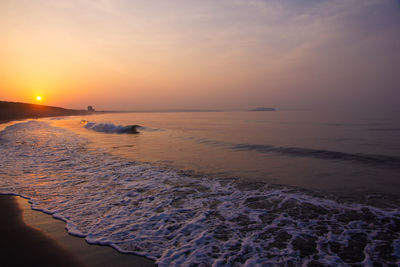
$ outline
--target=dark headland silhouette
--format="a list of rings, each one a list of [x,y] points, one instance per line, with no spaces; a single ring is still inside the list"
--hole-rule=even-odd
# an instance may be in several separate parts
[[[5,122],[15,120],[34,118],[52,117],[61,116],[86,115],[97,113],[103,113],[105,112],[100,112],[88,110],[83,110],[67,109],[59,107],[48,106],[44,105],[32,104],[25,103],[13,102],[0,101],[0,122]]]

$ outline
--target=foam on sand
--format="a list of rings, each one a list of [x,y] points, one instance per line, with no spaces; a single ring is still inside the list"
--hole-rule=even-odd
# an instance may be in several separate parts
[[[128,161],[96,150],[89,150],[86,139],[64,129],[55,127],[45,122],[31,121],[10,126],[0,133],[0,192],[17,194],[31,198],[34,207],[66,221],[69,232],[86,238],[89,243],[106,244],[114,247],[123,252],[131,252],[154,259],[161,266],[227,266],[252,266],[274,264],[304,264],[343,265],[355,263],[369,265],[374,263],[399,264],[400,214],[398,207],[384,209],[360,203],[343,203],[330,199],[315,196],[299,190],[262,184],[238,185],[230,181],[183,175],[173,170],[161,169],[149,164]]]

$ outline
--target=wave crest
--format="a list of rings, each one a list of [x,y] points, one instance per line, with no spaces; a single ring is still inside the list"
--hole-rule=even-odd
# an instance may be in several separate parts
[[[196,142],[203,144],[220,147],[224,149],[227,149],[235,151],[254,151],[260,153],[271,153],[280,154],[285,156],[300,157],[314,158],[326,160],[332,160],[352,162],[371,165],[382,165],[393,168],[400,168],[400,157],[395,156],[361,153],[352,153],[329,150],[298,147],[291,147],[279,146],[264,144],[238,144],[208,139],[200,139]]]
[[[82,119],[81,124],[84,124],[84,128],[90,129],[98,132],[109,133],[117,133],[121,134],[124,133],[135,134],[139,133],[138,131],[139,125],[129,125],[125,126],[121,125],[117,125],[110,123],[100,123],[90,122],[83,120]]]

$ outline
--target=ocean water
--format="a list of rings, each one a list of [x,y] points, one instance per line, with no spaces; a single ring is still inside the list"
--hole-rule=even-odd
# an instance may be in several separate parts
[[[32,120],[10,123],[0,127],[0,193],[16,194],[29,198],[34,208],[66,221],[68,232],[83,237],[90,243],[110,245],[122,252],[139,254],[155,260],[159,266],[208,266],[333,265],[376,264],[399,265],[400,259],[400,120],[393,116],[356,116],[295,111],[266,112],[126,113]],[[131,125],[136,125],[137,134],[128,134],[132,129]]]

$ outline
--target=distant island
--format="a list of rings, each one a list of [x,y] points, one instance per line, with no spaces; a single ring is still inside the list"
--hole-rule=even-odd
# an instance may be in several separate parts
[[[47,106],[43,105],[13,102],[0,101],[0,124],[8,121],[35,118],[51,117],[62,116],[85,115],[91,114],[98,113],[97,111],[68,109],[57,107]]]
[[[250,111],[274,111],[277,109],[273,108],[259,107],[258,108],[247,110]]]

